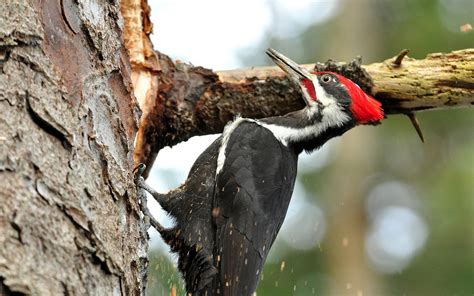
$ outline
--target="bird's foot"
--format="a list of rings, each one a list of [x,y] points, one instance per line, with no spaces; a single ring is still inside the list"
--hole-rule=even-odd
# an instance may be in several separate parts
[[[135,177],[135,184],[140,188],[146,191],[152,195],[157,202],[161,204],[165,201],[166,195],[164,194],[160,194],[147,184],[142,176],[142,174],[145,170],[146,169],[146,165],[142,163],[141,163],[134,169]]]
[[[147,202],[146,191],[150,192],[154,196],[152,192],[148,189],[151,189],[154,193],[159,194],[156,192],[147,185],[142,175],[146,168],[145,164],[139,164],[134,170],[134,181],[137,187],[138,192],[138,196],[140,204],[140,208],[146,219],[148,219],[150,224],[161,234],[165,233],[165,228],[156,220],[150,212],[147,206]]]

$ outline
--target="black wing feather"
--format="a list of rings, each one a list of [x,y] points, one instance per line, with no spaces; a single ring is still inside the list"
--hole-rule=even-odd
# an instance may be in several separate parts
[[[219,289],[219,294],[228,295],[250,295],[255,291],[262,268],[269,250],[284,220],[293,189],[296,172],[297,154],[280,143],[269,130],[253,122],[242,122],[231,134],[226,147],[224,167],[217,177],[213,206],[218,210],[218,216],[216,220],[216,234],[214,256],[217,265],[220,270]]]

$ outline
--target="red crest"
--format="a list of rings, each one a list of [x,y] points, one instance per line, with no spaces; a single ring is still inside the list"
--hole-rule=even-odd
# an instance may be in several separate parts
[[[338,78],[341,83],[346,87],[351,97],[351,104],[350,108],[357,122],[361,124],[370,123],[374,123],[380,121],[384,118],[384,113],[380,102],[376,100],[367,94],[356,84],[352,81],[339,74],[335,74]]]

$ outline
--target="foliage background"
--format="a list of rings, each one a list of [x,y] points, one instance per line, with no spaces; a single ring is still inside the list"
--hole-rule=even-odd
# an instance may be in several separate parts
[[[473,109],[462,109],[422,112],[417,114],[427,141],[422,145],[405,116],[391,116],[379,127],[358,127],[341,138],[332,140],[321,151],[301,158],[298,182],[287,219],[268,259],[258,291],[259,295],[474,295],[474,158]],[[176,58],[215,69],[272,64],[263,53],[267,47],[274,47],[300,63],[328,60],[346,61],[361,54],[365,63],[377,62],[394,55],[404,48],[410,48],[410,57],[421,58],[432,52],[445,52],[474,46],[474,33],[461,33],[459,27],[466,23],[474,23],[474,3],[470,0],[413,0],[265,1],[151,1],[153,21],[155,25],[155,44],[158,49]],[[183,181],[195,155],[206,147],[214,137],[204,137],[160,152],[149,182],[162,190],[174,187]],[[148,295],[168,295],[172,286],[177,287],[179,294],[183,293],[180,277],[176,270],[174,261],[155,233],[151,233],[153,240]],[[164,220],[163,213],[155,209],[155,213]]]

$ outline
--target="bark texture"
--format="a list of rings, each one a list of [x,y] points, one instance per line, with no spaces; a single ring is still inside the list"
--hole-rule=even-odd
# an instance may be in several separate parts
[[[245,117],[259,118],[284,114],[298,109],[304,106],[299,93],[278,67],[266,67],[241,70],[219,72],[215,73],[208,69],[174,62],[165,55],[157,53],[159,64],[157,75],[158,81],[158,91],[140,103],[145,112],[142,117],[134,154],[136,163],[146,163],[149,169],[160,149],[186,140],[192,136],[221,132],[226,123],[239,114]],[[342,70],[343,74],[355,81],[382,103],[386,114],[406,113],[415,111],[438,108],[470,105],[474,104],[474,49],[467,49],[444,54],[438,53],[428,55],[425,59],[419,60],[405,57],[400,65],[394,64],[395,58],[362,67],[370,74],[366,77],[357,73],[357,68],[350,64]],[[316,68],[341,72],[341,64],[330,61],[323,65],[304,65],[311,70]]]
[[[10,0],[0,1],[0,294],[67,295],[138,295],[142,293],[146,266],[146,234],[140,218],[132,174],[132,160],[133,142],[138,125],[139,109],[133,97],[128,58],[121,41],[122,22],[117,1],[71,0]]]

